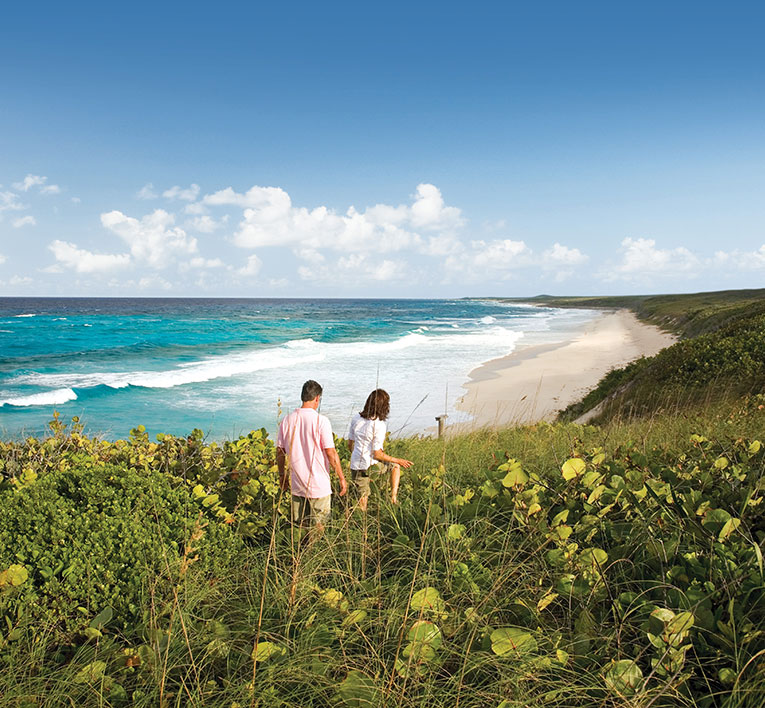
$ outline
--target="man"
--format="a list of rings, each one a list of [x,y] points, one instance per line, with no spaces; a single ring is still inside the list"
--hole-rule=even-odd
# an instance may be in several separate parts
[[[346,493],[347,487],[339,457],[335,448],[330,422],[327,417],[318,413],[323,388],[316,381],[308,380],[303,386],[301,393],[302,406],[285,417],[280,424],[277,439],[277,461],[281,490],[286,491],[291,488],[292,500],[292,523],[302,526],[311,526],[320,534],[330,517],[331,501],[330,464],[337,475],[340,486],[340,497]]]

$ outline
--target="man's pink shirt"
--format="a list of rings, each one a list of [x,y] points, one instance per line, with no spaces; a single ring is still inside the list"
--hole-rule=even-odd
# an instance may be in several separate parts
[[[314,409],[301,407],[295,410],[283,419],[279,427],[277,439],[277,446],[283,449],[287,454],[291,478],[291,491],[293,495],[313,499],[331,495],[331,486],[329,472],[329,461],[325,452],[327,448],[334,448],[334,442],[330,423],[327,417],[320,414]]]

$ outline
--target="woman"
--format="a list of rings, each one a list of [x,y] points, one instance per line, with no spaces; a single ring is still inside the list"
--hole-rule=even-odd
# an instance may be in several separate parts
[[[356,414],[351,422],[349,436],[349,445],[351,452],[351,471],[355,489],[359,497],[359,507],[366,512],[370,490],[370,471],[373,466],[380,464],[379,472],[389,471],[391,484],[391,501],[396,505],[400,476],[400,468],[410,468],[413,463],[409,460],[392,457],[384,453],[382,448],[385,440],[387,429],[386,421],[389,415],[390,403],[389,394],[380,388],[370,392],[362,411]]]

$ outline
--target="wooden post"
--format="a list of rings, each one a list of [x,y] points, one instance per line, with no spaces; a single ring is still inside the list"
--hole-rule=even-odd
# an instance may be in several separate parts
[[[441,438],[443,435],[445,427],[445,421],[448,416],[447,414],[443,414],[435,418],[438,423],[438,438]]]

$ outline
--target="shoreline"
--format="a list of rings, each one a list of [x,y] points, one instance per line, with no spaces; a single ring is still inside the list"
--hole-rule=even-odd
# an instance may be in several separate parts
[[[553,420],[559,411],[584,397],[612,369],[619,368],[643,356],[652,356],[677,341],[677,337],[655,326],[640,322],[629,309],[604,312],[565,341],[553,344],[522,346],[508,355],[485,362],[470,372],[468,382],[462,385],[465,391],[456,404],[456,409],[472,416],[472,421],[446,426],[450,432],[465,432],[480,428],[496,428],[511,425],[524,425]]]

